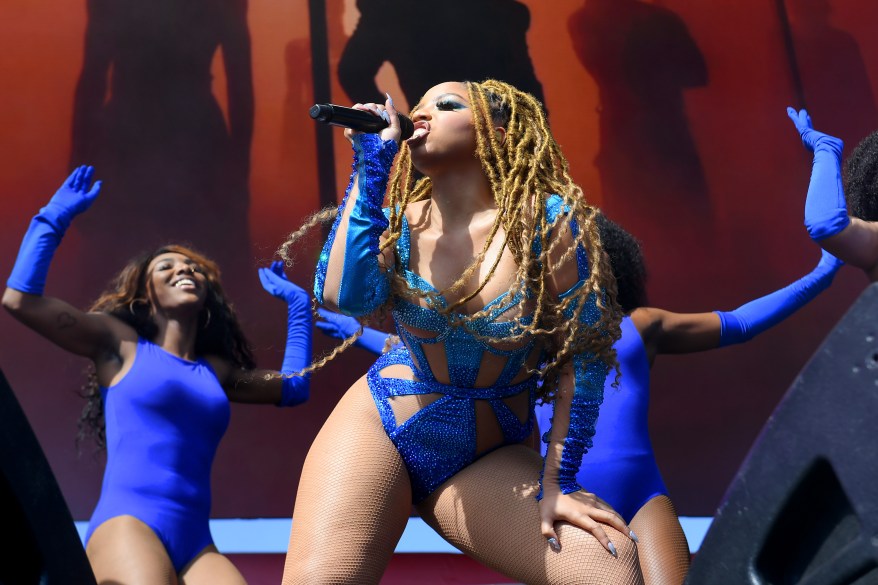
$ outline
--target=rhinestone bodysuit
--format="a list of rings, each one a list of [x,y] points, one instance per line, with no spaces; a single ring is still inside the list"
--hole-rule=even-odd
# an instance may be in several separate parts
[[[518,324],[503,316],[522,300],[504,293],[484,306],[485,317],[462,321],[437,311],[445,306],[445,300],[432,285],[409,268],[411,239],[405,216],[396,250],[406,280],[411,288],[434,294],[436,308],[418,305],[398,295],[392,300],[392,314],[403,345],[380,357],[367,374],[368,384],[387,434],[400,453],[408,469],[415,503],[424,499],[442,483],[489,450],[477,451],[477,402],[487,402],[503,437],[493,448],[523,442],[532,433],[537,382],[535,375],[514,383],[535,347],[533,338],[513,348],[501,347],[503,339],[517,333]],[[359,191],[349,215],[342,277],[336,304],[343,313],[356,316],[367,314],[385,302],[390,294],[388,278],[378,265],[378,238],[388,225],[386,213],[381,207],[396,144],[367,133],[354,138],[355,162],[350,185],[318,263],[314,294],[322,304],[330,251],[353,184]],[[584,452],[590,447],[606,374],[606,365],[585,355],[574,358],[575,388],[570,414],[570,425],[562,451],[559,480],[563,494],[580,489],[575,476]],[[391,403],[395,397],[436,394],[437,398],[398,425]],[[487,355],[504,363],[490,386],[474,385]],[[440,382],[424,350],[428,346],[441,346],[447,365]],[[523,421],[509,408],[509,401],[525,392],[528,399],[528,414]],[[563,295],[571,295],[589,274],[585,251],[577,250],[580,281]],[[561,197],[551,196],[545,203],[550,222],[565,210]],[[407,366],[415,379],[403,379],[381,374],[389,366]],[[600,316],[594,298],[582,310],[580,320],[593,323]],[[531,320],[527,315],[518,321],[525,326]]]

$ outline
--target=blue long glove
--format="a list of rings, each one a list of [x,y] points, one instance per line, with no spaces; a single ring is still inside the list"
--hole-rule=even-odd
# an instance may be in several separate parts
[[[318,262],[314,291],[319,303],[324,304],[324,287],[330,253],[355,180],[358,187],[358,194],[350,213],[346,232],[343,265],[336,304],[342,313],[353,316],[361,316],[371,313],[387,299],[390,287],[387,275],[383,273],[378,263],[379,243],[380,237],[389,224],[382,208],[389,172],[398,149],[396,142],[392,140],[384,141],[376,134],[357,134],[353,136],[354,157],[354,170],[348,188]]]
[[[286,344],[281,370],[281,374],[290,374],[301,371],[310,364],[312,355],[311,346],[311,335],[312,329],[309,296],[305,290],[288,280],[284,272],[283,263],[275,260],[269,268],[260,268],[258,272],[261,284],[268,293],[286,302],[288,306],[288,326]],[[282,377],[282,397],[279,406],[293,406],[304,402],[309,398],[310,374],[302,376]]]
[[[318,312],[323,321],[315,321],[315,326],[328,336],[341,340],[346,339],[360,329],[360,323],[355,319],[320,307]],[[353,344],[378,355],[382,353],[390,335],[372,328],[364,327],[362,335]]]
[[[102,182],[97,181],[92,185],[94,170],[92,166],[80,166],[69,176],[47,204],[32,220],[23,240],[14,266],[7,283],[8,287],[27,293],[37,295],[43,294],[50,263],[57,247],[74,217],[88,209],[99,194]]]
[[[809,150],[814,152],[814,157],[811,177],[805,205],[805,224],[810,237],[815,241],[823,240],[844,230],[850,222],[845,200],[841,172],[841,159],[844,145],[842,140],[814,130],[810,117],[806,110],[797,111],[788,107],[787,112],[799,132],[804,146]]]
[[[844,263],[823,249],[820,261],[811,273],[783,288],[746,304],[730,312],[716,311],[721,321],[720,347],[747,341],[785,319],[809,302],[830,285],[836,273]]]

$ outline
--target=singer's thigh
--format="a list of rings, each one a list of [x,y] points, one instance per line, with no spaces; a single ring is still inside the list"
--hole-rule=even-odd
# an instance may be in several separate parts
[[[538,480],[542,462],[540,455],[523,444],[501,448],[484,456],[448,480],[418,507],[423,519],[451,543],[468,555],[512,578],[530,585],[587,584],[642,585],[636,547],[629,537],[608,526],[603,527],[617,548],[618,558],[614,558],[590,533],[567,523],[555,524],[561,545],[560,552],[552,551],[540,530],[539,504],[535,498],[539,488]]]
[[[322,427],[306,457],[297,494],[283,580],[283,584],[351,584],[362,585],[379,582],[406,525],[411,511],[411,487],[403,462],[384,430],[364,376],[345,394]]]

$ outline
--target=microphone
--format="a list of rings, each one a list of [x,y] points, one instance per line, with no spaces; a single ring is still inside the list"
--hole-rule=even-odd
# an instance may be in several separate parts
[[[316,104],[309,109],[310,117],[318,122],[352,129],[357,131],[369,133],[377,133],[389,126],[388,122],[370,112],[355,109],[331,104]],[[405,140],[411,137],[414,131],[413,122],[406,116],[398,114],[401,132],[401,140]]]

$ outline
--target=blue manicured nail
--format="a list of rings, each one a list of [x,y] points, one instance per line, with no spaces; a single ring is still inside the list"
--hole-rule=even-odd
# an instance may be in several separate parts
[[[616,549],[613,543],[611,541],[608,545],[608,548],[611,554],[616,558],[618,557]]]

